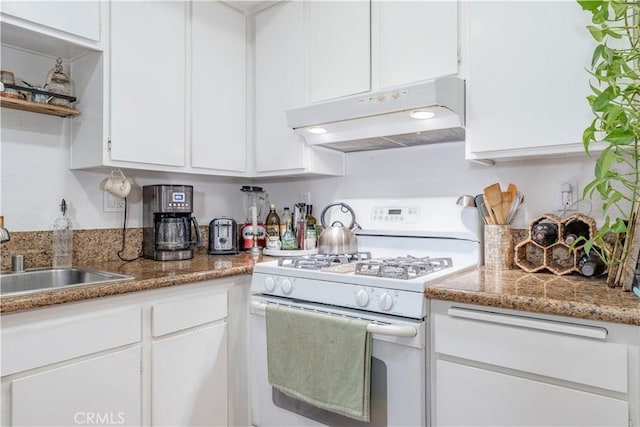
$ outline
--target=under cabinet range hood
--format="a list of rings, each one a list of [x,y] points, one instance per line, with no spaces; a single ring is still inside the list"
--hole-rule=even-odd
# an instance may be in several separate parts
[[[463,141],[465,137],[465,81],[454,76],[448,76],[390,89],[325,101],[287,111],[288,125],[311,145],[318,145],[344,152],[349,152],[373,150],[421,145],[444,142]]]

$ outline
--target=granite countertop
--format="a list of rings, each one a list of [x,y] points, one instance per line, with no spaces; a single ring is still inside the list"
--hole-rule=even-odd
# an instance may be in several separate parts
[[[425,292],[427,298],[446,300],[548,314],[636,325],[640,325],[640,299],[631,292],[625,292],[618,288],[609,288],[602,279],[588,279],[576,276],[559,276],[548,273],[527,273],[518,269],[503,271],[490,271],[483,268],[472,268],[430,282]],[[179,285],[237,275],[251,274],[256,261],[246,254],[242,253],[237,255],[196,255],[192,260],[164,262],[142,259],[132,262],[111,261],[88,264],[79,266],[133,276],[133,280],[108,284],[69,288],[0,298],[0,313],[7,313],[76,301],[150,289]],[[269,257],[260,257],[257,262],[273,259]]]
[[[619,288],[609,288],[603,279],[592,279],[570,275],[560,276],[549,273],[528,273],[518,269],[502,271],[493,271],[482,268],[473,268],[430,282],[425,292],[427,298],[455,301],[462,303],[476,304],[539,313],[635,325],[640,325],[640,299],[632,292],[626,292]]]
[[[161,262],[145,259],[140,259],[132,262],[110,261],[87,264],[77,266],[133,276],[133,280],[104,284],[59,289],[23,295],[7,296],[0,297],[0,313],[5,313],[42,307],[58,304],[125,293],[152,289],[232,276],[252,273],[255,261],[245,253],[236,255],[196,255],[192,260]],[[263,261],[262,256],[258,261]],[[268,260],[269,256],[263,259]]]

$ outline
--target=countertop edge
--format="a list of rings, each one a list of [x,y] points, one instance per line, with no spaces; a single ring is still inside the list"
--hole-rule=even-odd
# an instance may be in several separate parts
[[[245,265],[216,270],[181,273],[172,273],[164,276],[147,279],[136,279],[104,284],[98,284],[53,290],[21,295],[2,297],[0,301],[0,314],[7,314],[15,312],[52,306],[61,304],[135,292],[188,284],[198,282],[253,273],[253,265]]]
[[[619,307],[601,306],[594,304],[545,299],[530,297],[490,294],[480,292],[428,287],[425,291],[426,298],[442,300],[507,309],[533,313],[563,316],[571,318],[626,324],[640,326],[640,311]]]
[[[544,279],[531,273],[511,270],[506,276],[497,279],[480,267],[473,267],[428,283],[424,292],[426,298],[515,310],[519,311],[625,324],[640,326],[640,298],[636,305],[635,295],[618,295],[612,300],[607,298],[613,292],[624,292],[620,290],[605,289],[598,286],[588,288],[588,292],[594,292],[593,300],[579,301],[578,297],[548,294],[531,294],[530,284],[526,283],[514,291],[508,288],[507,284],[521,280],[535,280],[534,286],[540,281],[556,279]],[[5,314],[98,298],[181,285],[215,279],[251,274],[256,261],[242,255],[215,257],[200,256],[183,264],[167,265],[160,263],[142,261],[138,264],[105,263],[88,267],[130,275],[135,279],[113,283],[83,286],[12,296],[1,296],[0,301],[0,314]],[[560,285],[548,285],[554,289],[575,285],[561,277]],[[266,261],[271,257],[263,257],[257,262]],[[523,291],[529,295],[515,295]]]

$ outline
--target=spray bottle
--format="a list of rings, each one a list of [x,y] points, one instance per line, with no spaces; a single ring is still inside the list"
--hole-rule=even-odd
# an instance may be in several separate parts
[[[55,221],[53,225],[53,268],[69,268],[72,266],[73,236],[72,224],[70,220],[66,215],[67,209],[66,201],[63,198],[60,207],[60,215]]]

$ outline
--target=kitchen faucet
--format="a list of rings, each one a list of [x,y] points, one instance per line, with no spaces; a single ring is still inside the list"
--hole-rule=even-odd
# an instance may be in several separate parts
[[[9,231],[5,228],[4,223],[4,217],[0,215],[0,243],[5,243],[9,241],[10,239],[10,235]]]

